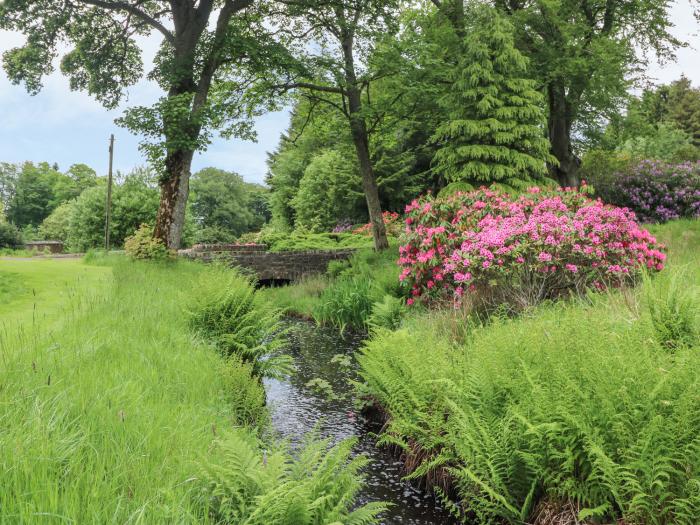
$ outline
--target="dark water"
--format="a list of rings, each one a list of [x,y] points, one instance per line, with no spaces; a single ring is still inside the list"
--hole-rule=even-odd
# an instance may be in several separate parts
[[[354,362],[349,366],[331,361],[338,354],[351,357],[361,342],[358,338],[341,338],[335,330],[323,328],[301,321],[290,321],[289,351],[295,360],[296,372],[286,381],[266,380],[265,384],[272,415],[273,425],[282,436],[297,444],[302,440],[304,435],[316,428],[323,437],[329,437],[335,441],[356,436],[359,441],[355,452],[367,455],[371,461],[365,472],[365,486],[360,495],[360,503],[379,500],[391,503],[393,507],[384,515],[383,524],[427,525],[456,523],[430,493],[402,480],[402,466],[388,450],[375,447],[376,437],[371,434],[379,429],[363,418],[354,407],[350,394],[349,379],[354,377]],[[306,384],[317,377],[328,382],[337,396],[332,398]]]

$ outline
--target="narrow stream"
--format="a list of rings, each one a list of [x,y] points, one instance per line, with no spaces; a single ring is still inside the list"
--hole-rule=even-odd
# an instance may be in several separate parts
[[[351,437],[358,437],[356,452],[367,455],[371,462],[365,472],[365,486],[360,495],[360,503],[379,500],[391,503],[393,507],[384,515],[383,524],[427,525],[456,523],[442,507],[433,495],[402,480],[402,465],[386,450],[375,447],[375,438],[372,434],[377,428],[357,413],[352,402],[348,380],[355,375],[353,359],[350,366],[332,360],[338,355],[351,357],[361,342],[359,338],[341,338],[335,330],[321,327],[302,321],[290,320],[289,351],[295,361],[296,373],[284,381],[266,380],[265,385],[272,415],[273,427],[294,445],[300,443],[306,433],[317,427],[322,436],[336,441]],[[332,398],[305,385],[315,378],[323,379],[330,384],[336,396]]]

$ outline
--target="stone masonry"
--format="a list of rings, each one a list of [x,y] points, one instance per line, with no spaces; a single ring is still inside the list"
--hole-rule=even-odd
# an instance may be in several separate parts
[[[179,251],[180,256],[207,262],[218,259],[230,261],[232,265],[254,273],[260,281],[273,280],[281,280],[294,281],[306,276],[325,272],[330,261],[337,260],[346,260],[354,253],[354,249],[318,250],[275,252],[270,252],[265,245],[253,244],[249,245],[229,244],[198,244],[189,249]]]

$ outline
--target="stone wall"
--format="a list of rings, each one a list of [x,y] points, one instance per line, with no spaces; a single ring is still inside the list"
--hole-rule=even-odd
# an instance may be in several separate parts
[[[39,251],[43,252],[47,251],[53,254],[58,254],[63,253],[64,246],[62,241],[30,241],[25,243],[25,250]]]
[[[234,266],[240,267],[255,274],[259,280],[297,280],[306,276],[325,272],[330,261],[337,260],[346,260],[354,253],[354,249],[322,250],[292,251],[284,252],[268,252],[266,245],[206,244],[199,244],[187,250],[181,250],[178,255],[207,262],[217,259],[224,259],[228,261]]]

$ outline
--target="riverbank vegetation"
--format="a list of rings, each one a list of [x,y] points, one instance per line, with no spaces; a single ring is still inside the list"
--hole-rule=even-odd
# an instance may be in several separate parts
[[[448,500],[455,515],[467,522],[591,523],[621,519],[628,523],[693,523],[700,510],[696,492],[700,421],[695,414],[700,341],[700,272],[696,258],[700,248],[700,223],[696,220],[680,220],[650,228],[668,253],[668,267],[657,276],[645,275],[634,288],[625,286],[528,308],[515,317],[501,309],[492,310],[488,316],[476,315],[466,307],[403,309],[394,325],[375,326],[358,358],[361,378],[356,394],[385,423],[378,445],[392,447],[405,465],[407,477],[426,481]],[[338,302],[345,296],[343,278],[327,276],[323,293],[316,293],[310,312],[323,312],[324,297],[338,289]],[[388,257],[383,264],[375,259],[374,272],[396,270]],[[366,327],[369,308],[361,303],[353,315],[366,319],[357,325]],[[362,279],[361,264],[354,262],[345,271]],[[266,293],[273,295],[284,289],[272,289]],[[317,315],[318,322],[334,322]]]
[[[249,353],[262,345],[259,319],[266,318],[255,302],[248,302],[245,313],[220,309],[218,318],[236,322],[235,340],[194,329],[188,319],[198,326],[205,304],[210,312],[223,302],[217,293],[205,294],[201,283],[224,277],[221,269],[190,263],[148,263],[97,255],[89,266],[77,261],[0,261],[3,304],[24,315],[2,317],[0,389],[0,473],[2,518],[7,521],[181,523],[370,523],[382,506],[375,504],[353,510],[353,497],[359,485],[362,458],[349,459],[351,442],[331,448],[329,443],[314,442],[294,455],[269,435],[264,390],[257,376],[259,364]],[[225,281],[241,295],[253,299],[255,292],[247,281],[229,272]]]

